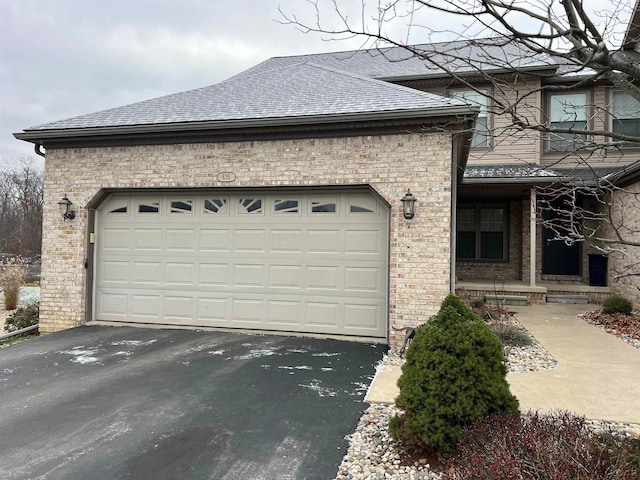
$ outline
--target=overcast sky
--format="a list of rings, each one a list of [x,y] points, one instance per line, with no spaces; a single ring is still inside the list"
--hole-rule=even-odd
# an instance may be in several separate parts
[[[311,21],[315,12],[306,0],[0,0],[0,170],[21,157],[37,158],[31,144],[16,140],[11,134],[36,125],[217,83],[269,57],[353,49],[360,46],[359,40],[328,41],[318,34],[304,34],[292,26],[276,23],[281,18],[277,7]],[[443,30],[461,32],[465,30],[458,19],[447,19],[430,12],[427,21]],[[342,3],[357,8],[361,1],[346,0]],[[453,39],[450,33],[436,39]],[[426,41],[418,36],[411,41]]]

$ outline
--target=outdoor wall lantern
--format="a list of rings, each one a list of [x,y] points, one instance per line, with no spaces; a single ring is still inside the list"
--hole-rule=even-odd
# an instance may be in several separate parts
[[[405,219],[412,219],[415,214],[415,205],[416,199],[411,193],[409,188],[406,193],[401,200],[403,205],[403,214]]]
[[[59,208],[64,220],[71,220],[75,218],[75,211],[70,210],[72,203],[68,198],[66,193],[63,198],[58,202]]]

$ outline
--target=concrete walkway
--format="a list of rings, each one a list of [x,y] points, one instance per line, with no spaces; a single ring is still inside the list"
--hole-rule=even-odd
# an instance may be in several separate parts
[[[523,307],[511,307],[517,314],[517,318],[531,333],[559,362],[559,368],[552,370],[522,373],[509,373],[507,377],[512,393],[519,399],[521,410],[568,410],[591,419],[640,423],[640,350],[632,346],[577,317],[577,314],[596,309],[593,305],[542,304]],[[371,403],[392,403],[398,393],[396,383],[401,372],[399,367],[386,367],[379,370],[366,400]]]

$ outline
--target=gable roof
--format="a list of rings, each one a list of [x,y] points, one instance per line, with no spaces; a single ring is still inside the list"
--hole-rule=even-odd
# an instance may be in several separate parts
[[[181,129],[217,129],[302,124],[351,122],[360,120],[412,118],[472,114],[477,110],[461,101],[377,80],[315,64],[298,62],[287,65],[235,77],[211,86],[166,96],[86,115],[35,126],[15,135],[19,139],[31,141],[38,139],[114,133],[152,132]]]

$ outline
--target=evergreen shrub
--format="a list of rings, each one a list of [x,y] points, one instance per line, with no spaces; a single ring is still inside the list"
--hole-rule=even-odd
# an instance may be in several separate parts
[[[9,315],[5,321],[5,327],[6,331],[11,332],[23,329],[24,328],[35,325],[39,323],[39,302],[35,302],[18,309],[10,315]]]
[[[604,300],[602,304],[602,312],[606,314],[611,314],[618,313],[629,314],[633,311],[633,306],[632,302],[628,299],[619,295],[613,295]]]
[[[406,359],[399,382],[400,392],[395,403],[404,413],[392,419],[389,426],[391,436],[395,439],[422,449],[444,453],[454,450],[465,426],[491,414],[518,411],[518,400],[510,393],[506,377],[506,367],[503,361],[503,349],[501,343],[480,318],[471,311],[457,296],[450,294],[444,301],[438,314],[417,329],[415,336],[406,354]]]

